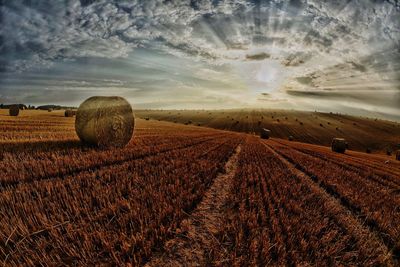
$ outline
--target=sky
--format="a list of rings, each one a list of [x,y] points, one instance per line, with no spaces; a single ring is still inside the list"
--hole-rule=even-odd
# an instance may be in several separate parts
[[[0,103],[12,103],[77,105],[91,95],[119,95],[128,99],[137,109],[213,109],[236,108],[274,108],[329,111],[369,116],[377,116],[400,120],[400,1],[396,0],[251,0],[141,0],[121,1],[113,0],[0,0]]]

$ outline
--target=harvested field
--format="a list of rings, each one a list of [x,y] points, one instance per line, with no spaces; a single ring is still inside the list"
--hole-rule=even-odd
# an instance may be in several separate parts
[[[292,136],[294,140],[317,145],[330,146],[332,139],[336,137],[345,139],[349,144],[349,149],[365,152],[367,148],[371,149],[373,153],[385,153],[389,149],[393,151],[397,148],[400,136],[400,123],[391,121],[381,120],[375,120],[374,118],[358,117],[342,114],[286,110],[267,110],[234,109],[230,110],[213,110],[210,115],[210,111],[204,110],[139,110],[135,113],[138,117],[142,118],[146,117],[152,119],[182,123],[182,124],[190,120],[194,123],[200,123],[202,126],[226,130],[249,133],[259,135],[261,129],[264,128],[271,130],[271,137],[286,139]]]
[[[10,117],[7,110],[0,110],[0,252],[0,263],[5,266],[46,265],[73,265],[192,266],[197,264],[208,266],[292,266],[299,265],[324,266],[347,265],[370,266],[399,266],[400,260],[400,161],[395,161],[395,155],[369,154],[347,150],[342,154],[332,152],[328,142],[327,146],[300,143],[295,132],[291,133],[295,141],[287,141],[288,137],[263,139],[250,134],[218,130],[194,125],[206,123],[187,117],[182,122],[193,121],[188,125],[155,120],[150,113],[149,120],[137,118],[135,125],[135,136],[126,147],[104,150],[82,145],[74,130],[75,117],[64,117],[64,111],[41,111],[21,110],[18,117]],[[288,119],[281,118],[281,124],[294,118],[287,114]]]

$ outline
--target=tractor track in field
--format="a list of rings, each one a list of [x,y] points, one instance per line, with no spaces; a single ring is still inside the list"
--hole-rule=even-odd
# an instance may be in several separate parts
[[[372,238],[380,247],[382,249],[386,259],[391,259],[393,263],[398,264],[400,257],[400,251],[395,250],[397,244],[395,244],[379,226],[376,222],[370,219],[361,212],[360,208],[355,206],[333,189],[333,188],[319,180],[316,176],[308,173],[299,166],[284,155],[280,153],[265,142],[261,141],[271,153],[277,157],[292,173],[309,184],[310,187],[326,199],[330,206],[336,206],[341,208],[341,212],[336,216],[339,216],[337,222],[348,222],[348,225],[351,225],[358,230],[354,232],[361,232]],[[352,235],[357,239],[357,234]],[[358,241],[362,243],[363,239]]]
[[[220,232],[220,225],[224,217],[224,212],[228,204],[227,199],[230,192],[232,181],[235,175],[237,168],[239,156],[241,149],[240,143],[225,165],[225,171],[221,173],[215,178],[213,183],[204,196],[202,200],[191,214],[180,223],[181,227],[174,238],[168,241],[164,245],[164,252],[155,254],[145,266],[149,267],[154,266],[208,266],[213,263],[208,262],[208,254],[211,248],[220,250],[222,253],[226,253],[223,247],[215,236]]]
[[[131,161],[140,160],[161,154],[162,153],[167,153],[171,151],[177,150],[181,150],[205,143],[211,140],[215,140],[216,139],[211,137],[204,140],[181,146],[172,148],[168,148],[164,150],[150,153],[143,155],[133,155],[125,158],[104,163],[100,163],[89,166],[82,167],[78,167],[62,173],[57,173],[50,175],[43,176],[39,176],[27,179],[20,181],[6,181],[0,182],[0,193],[7,190],[14,189],[18,186],[40,181],[56,179],[64,179],[70,176],[74,176],[89,170],[94,171],[116,165],[119,165]]]

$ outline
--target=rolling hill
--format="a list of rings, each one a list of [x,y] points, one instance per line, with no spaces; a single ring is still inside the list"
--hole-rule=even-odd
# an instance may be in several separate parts
[[[400,123],[372,118],[350,116],[341,114],[286,110],[245,110],[138,110],[134,113],[141,118],[167,121],[185,124],[189,124],[239,132],[245,132],[258,135],[261,128],[266,128],[270,130],[272,137],[287,139],[291,136],[296,141],[326,146],[330,145],[332,138],[337,137],[345,138],[349,144],[349,149],[366,152],[367,148],[373,153],[384,153],[394,151],[397,149],[400,143]]]

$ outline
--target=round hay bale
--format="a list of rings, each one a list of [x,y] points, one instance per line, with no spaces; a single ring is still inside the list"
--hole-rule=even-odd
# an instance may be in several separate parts
[[[397,150],[396,153],[396,160],[400,161],[400,150]]]
[[[65,110],[65,114],[64,112],[65,117],[72,117],[76,115],[76,111],[74,110]]]
[[[10,105],[9,111],[9,115],[12,116],[18,116],[19,114],[19,110],[20,110],[18,105],[12,105],[11,107]]]
[[[341,138],[334,138],[332,139],[331,148],[333,152],[341,153],[344,153],[346,150],[346,143],[347,143],[345,139]]]
[[[134,128],[134,114],[131,106],[124,98],[116,96],[107,97],[103,96],[95,96],[87,99],[80,105],[76,114],[75,126],[76,132],[82,142],[101,147],[123,147],[129,142],[132,137]]]
[[[54,109],[50,108],[49,107],[48,112],[52,112],[53,110]]]
[[[270,130],[263,128],[262,128],[260,132],[260,137],[263,139],[269,139],[271,132]]]

